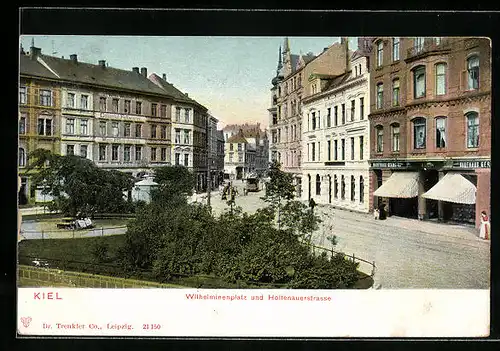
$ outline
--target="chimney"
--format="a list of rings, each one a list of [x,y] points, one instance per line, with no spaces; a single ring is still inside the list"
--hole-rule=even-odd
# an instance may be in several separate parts
[[[185,96],[188,97],[189,97],[188,93],[185,93]]]
[[[76,63],[77,61],[78,63],[77,58],[77,54],[71,54],[70,56],[70,60]]]
[[[162,79],[166,81],[166,75],[164,72],[162,75]]]
[[[147,69],[146,67],[142,67],[141,70],[141,74],[142,76],[147,77]]]
[[[98,62],[99,66],[104,67],[102,68],[106,67],[106,61],[104,60],[99,60]]]
[[[133,66],[132,71],[138,73],[139,75],[139,67],[134,67]]]
[[[34,60],[41,54],[41,49],[33,46],[31,47],[30,48],[30,58]]]

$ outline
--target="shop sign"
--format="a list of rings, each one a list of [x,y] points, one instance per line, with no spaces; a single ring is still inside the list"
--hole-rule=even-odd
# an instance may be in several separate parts
[[[404,168],[408,168],[410,165],[410,163],[406,162],[372,162],[372,168],[389,168],[393,169]]]
[[[452,168],[467,169],[487,168],[491,168],[490,160],[479,160],[473,161],[475,160],[471,161],[453,161]]]

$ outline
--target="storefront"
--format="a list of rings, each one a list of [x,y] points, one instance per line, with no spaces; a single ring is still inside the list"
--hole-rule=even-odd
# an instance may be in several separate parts
[[[450,160],[426,161],[406,161],[383,160],[371,162],[371,170],[374,174],[371,190],[373,198],[374,209],[384,204],[389,215],[425,220],[432,219],[462,223],[479,224],[479,213],[484,210],[489,214],[490,202],[490,161],[486,159],[448,159]]]

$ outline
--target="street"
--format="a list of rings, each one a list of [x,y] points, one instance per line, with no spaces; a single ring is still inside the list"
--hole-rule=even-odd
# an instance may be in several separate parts
[[[337,244],[334,249],[376,263],[375,286],[384,289],[402,289],[411,288],[426,289],[430,288],[445,289],[488,289],[490,272],[490,241],[484,241],[478,237],[475,229],[467,226],[452,225],[394,217],[390,217],[386,220],[374,220],[372,215],[319,206],[315,209],[323,221],[313,240],[316,245],[330,248],[331,246],[326,237],[333,234],[337,236]],[[259,198],[264,195],[264,191],[243,195],[243,182],[235,181],[239,194],[236,198],[236,205],[242,207],[244,211],[252,213],[266,204]],[[217,192],[211,198],[212,207],[215,213],[219,213],[228,207]],[[362,263],[359,269],[369,274],[372,270],[370,265]]]

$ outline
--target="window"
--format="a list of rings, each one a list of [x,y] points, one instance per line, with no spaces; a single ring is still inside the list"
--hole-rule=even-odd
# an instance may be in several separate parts
[[[316,144],[315,143],[311,143],[312,151],[312,161],[315,161],[315,150],[316,152],[315,147]]]
[[[124,113],[130,113],[130,109],[131,101],[129,100],[125,100],[124,103]]]
[[[124,162],[130,162],[131,158],[131,146],[129,145],[125,145],[124,148]]]
[[[364,203],[364,180],[363,176],[360,176],[359,186],[360,186],[359,192],[360,194],[360,203]]]
[[[422,149],[426,147],[426,122],[424,118],[419,117],[413,120],[413,124],[414,144],[414,148],[417,149]]]
[[[185,111],[184,115],[185,117],[185,123],[190,123],[190,109],[186,108]]]
[[[102,112],[106,111],[106,97],[100,97],[99,100],[99,110]]]
[[[86,145],[80,145],[80,156],[86,158],[87,158],[88,150],[88,146]]]
[[[351,137],[350,139],[351,149],[351,160],[354,160],[355,156],[355,150],[354,143],[355,145],[354,138],[355,137]]]
[[[351,201],[355,201],[355,178],[352,174],[351,179]]]
[[[142,159],[142,147],[137,145],[135,147],[135,160],[137,161],[141,161]]]
[[[19,167],[23,167],[26,166],[26,153],[24,149],[25,148],[19,148],[18,151],[19,152],[18,157],[18,163]]]
[[[326,123],[328,128],[331,127],[331,108],[328,108],[327,111],[327,123]]]
[[[317,122],[317,128],[320,129],[320,123],[321,125],[320,121],[321,123],[320,111],[318,111]]]
[[[341,139],[341,160],[345,160],[345,139]]]
[[[112,124],[112,134],[114,137],[118,137],[119,135],[119,125],[117,121],[113,121]]]
[[[151,116],[156,117],[157,115],[157,105],[156,103],[152,103],[151,106]]]
[[[358,75],[357,66],[355,66],[355,76],[357,76]]]
[[[400,128],[399,124],[392,124],[391,127],[392,139],[392,151],[395,152],[399,152],[400,150]]]
[[[237,148],[240,153],[242,150],[242,144],[238,143],[238,144]]]
[[[383,106],[383,83],[378,83],[377,86],[377,94],[376,105],[377,109],[381,109]]]
[[[477,148],[479,145],[479,121],[478,114],[475,112],[470,112],[466,115],[467,121],[467,147],[470,148]]]
[[[378,126],[375,128],[376,134],[376,152],[380,153],[383,152],[383,128],[382,126]]]
[[[321,179],[319,174],[317,174],[316,177],[316,195],[321,195]]]
[[[185,154],[184,157],[184,164],[187,168],[189,165],[189,154]]]
[[[142,137],[142,125],[140,124],[136,124],[135,127],[135,137]]]
[[[130,137],[131,135],[131,123],[125,123],[124,126],[124,137]]]
[[[142,114],[142,102],[138,101],[136,101],[136,114],[138,115]]]
[[[80,109],[85,110],[89,109],[88,108],[88,97],[89,99],[88,95],[81,95],[81,98]]]
[[[66,155],[74,155],[74,145],[67,145],[66,148]]]
[[[157,126],[153,124],[152,126],[151,124],[151,138],[156,138],[157,136]]]
[[[400,39],[396,37],[394,38],[393,39],[393,51],[392,49],[393,58],[392,56],[393,61],[398,61],[399,59],[400,43]]]
[[[343,174],[341,177],[341,199],[344,200],[345,198],[345,178]]]
[[[415,53],[419,53],[423,50],[424,46],[424,38],[422,37],[416,37],[414,40],[414,47]]]
[[[334,160],[338,160],[338,140],[334,140]]]
[[[112,111],[116,113],[118,113],[118,110],[119,100],[114,98],[112,100]]]
[[[102,136],[106,136],[107,134],[107,129],[106,122],[104,121],[100,121],[99,125],[100,135]]]
[[[316,128],[316,119],[315,112],[312,112],[312,130],[315,130]]]
[[[74,108],[75,106],[75,94],[73,93],[68,93],[67,96],[67,107]]]
[[[19,124],[18,128],[19,134],[25,134],[26,132],[26,118],[27,117],[23,116],[21,118],[20,116]]]
[[[190,142],[190,131],[188,130],[184,130],[184,144],[189,144]]]
[[[414,72],[414,97],[417,98],[424,97],[425,95],[425,68],[424,66],[420,66],[416,68],[415,68],[413,74]]]
[[[167,139],[167,127],[165,126],[161,126],[160,133],[161,133],[160,135],[161,139]]]
[[[233,162],[233,153],[230,153],[229,156],[229,162]]]
[[[436,148],[444,148],[446,145],[446,118],[444,117],[439,117],[437,118],[436,119]]]
[[[45,106],[52,106],[52,92],[49,90],[45,90],[41,89],[40,92],[40,105]]]
[[[345,104],[342,104],[342,124],[345,124],[346,122],[346,117]]]
[[[75,130],[75,119],[71,118],[67,118],[69,119],[66,119],[66,133],[69,134],[74,134]]]
[[[334,126],[337,126],[338,124],[338,106],[334,106]]]
[[[106,159],[106,145],[102,144],[100,144],[99,147],[99,160],[101,161],[105,161]]]
[[[160,151],[161,161],[166,161],[166,159],[167,149],[165,148],[161,148]]]
[[[238,154],[238,162],[243,162],[243,155],[242,154]]]
[[[442,63],[436,65],[436,95],[442,95],[446,94],[446,64]]]
[[[359,158],[361,160],[363,160],[364,156],[364,138],[365,137],[361,136],[359,138],[359,151],[360,149]]]
[[[117,145],[112,145],[112,161],[118,161],[119,157],[118,159],[119,151],[119,146]]]
[[[355,100],[351,100],[351,121],[354,121],[355,117]]]
[[[175,120],[176,122],[180,122],[181,107],[180,109],[180,107],[176,107],[176,111]]]
[[[364,97],[361,97],[360,100],[360,120],[363,120],[364,118]]]
[[[38,118],[38,135],[52,136],[52,119],[48,118]]]
[[[329,139],[327,142],[327,153],[328,161],[332,160],[331,159],[331,142]]]
[[[234,147],[234,144],[230,143],[232,144],[229,144],[230,148],[230,151],[233,151]]]
[[[436,37],[434,38],[435,42],[436,45],[440,45],[441,43],[441,37]]]
[[[175,165],[179,165],[180,163],[180,153],[175,153]]]
[[[334,198],[337,199],[338,197],[338,180],[337,175],[334,175]]]
[[[27,87],[23,86],[19,87],[19,103],[22,104],[26,104],[27,102]]]
[[[160,116],[162,117],[166,117],[166,105],[161,105],[160,110]]]
[[[377,65],[378,67],[382,65],[383,63],[383,42],[381,39],[377,44]]]
[[[155,147],[151,147],[151,161],[156,161],[157,157],[156,158],[157,148]]]
[[[468,58],[467,63],[468,83],[468,87],[467,85],[468,90],[475,90],[479,88],[479,57],[475,55]]]
[[[88,135],[88,120],[84,119],[83,119],[81,120],[80,121],[80,134],[83,135]]]
[[[399,79],[395,79],[394,81],[393,79],[393,100],[393,106],[399,106],[400,102],[399,103],[400,97],[400,83]]]

